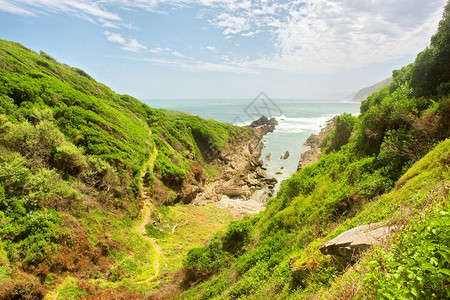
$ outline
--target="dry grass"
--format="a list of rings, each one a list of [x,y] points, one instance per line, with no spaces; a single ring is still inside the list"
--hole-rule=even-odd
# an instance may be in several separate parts
[[[156,224],[157,229],[165,233],[159,234],[153,238],[160,246],[164,257],[161,262],[161,273],[160,277],[161,283],[158,290],[153,290],[153,294],[150,294],[148,299],[168,299],[180,293],[180,285],[186,276],[183,266],[183,260],[190,249],[205,246],[213,235],[218,232],[225,230],[231,220],[236,219],[230,213],[211,204],[204,206],[197,206],[181,204],[173,206],[165,206],[159,207],[158,212],[153,214],[154,219],[159,220]]]
[[[178,204],[174,206],[164,207],[160,208],[158,214],[160,222],[157,222],[157,228],[167,233],[162,237],[157,238],[157,242],[161,247],[164,257],[164,264],[161,266],[164,273],[172,274],[182,267],[182,261],[190,249],[205,246],[214,234],[225,229],[231,220],[235,219],[231,214],[226,211],[216,207],[212,204],[200,207],[191,205]]]

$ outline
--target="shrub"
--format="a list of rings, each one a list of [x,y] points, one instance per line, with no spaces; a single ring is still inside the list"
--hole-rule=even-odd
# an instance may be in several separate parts
[[[0,299],[22,299],[26,300],[43,299],[45,294],[45,290],[39,279],[29,274],[16,270],[14,274],[11,279],[4,280],[0,281]]]
[[[24,188],[29,192],[29,202],[30,207],[37,208],[45,207],[49,208],[53,208],[60,211],[66,211],[70,210],[78,199],[76,191],[70,187],[68,183],[62,180],[58,174],[53,170],[41,169],[38,173],[32,176]]]
[[[50,210],[46,209],[29,211],[28,213],[18,202],[14,211],[10,211],[4,218],[5,222],[0,229],[0,235],[4,241],[5,248],[7,252],[9,260],[13,262],[17,261],[21,261],[32,264],[38,264],[49,255],[53,253],[57,246],[56,241],[58,226],[61,222],[59,215],[55,210]]]
[[[186,276],[183,285],[186,287],[193,283],[205,280],[225,267],[231,259],[230,255],[222,249],[222,244],[219,235],[214,235],[207,247],[199,248],[193,248],[188,252],[183,264],[186,269]]]
[[[425,215],[419,216],[412,220],[406,231],[398,234],[393,249],[387,254],[379,248],[374,255],[375,259],[369,262],[369,271],[364,281],[367,294],[380,298],[431,299],[450,299],[450,291],[450,207],[448,201],[444,208],[437,208]]]
[[[344,113],[343,115],[337,117],[335,123],[335,128],[327,135],[324,147],[327,149],[325,150],[327,153],[334,152],[340,150],[342,146],[348,143],[355,124],[357,119],[358,118],[348,113]]]
[[[71,143],[66,142],[56,148],[56,151],[54,157],[54,166],[58,169],[66,173],[74,176],[79,174],[87,168],[87,163],[86,159],[83,155],[81,150]]]
[[[247,244],[250,240],[250,236],[251,228],[249,222],[244,220],[245,221],[232,221],[229,225],[224,235],[222,240],[223,246],[223,250],[231,253],[237,256],[241,254]]]
[[[0,181],[4,188],[6,193],[11,196],[16,193],[20,194],[23,193],[23,187],[28,181],[31,176],[30,170],[26,167],[27,161],[24,157],[17,153],[11,152],[3,152],[0,158]]]

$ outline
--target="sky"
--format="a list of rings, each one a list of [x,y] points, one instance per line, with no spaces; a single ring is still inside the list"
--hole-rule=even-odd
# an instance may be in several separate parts
[[[203,98],[215,99],[238,98],[253,98],[263,91],[272,98],[315,99],[346,99],[361,88],[369,86],[390,76],[392,71],[413,62],[417,54],[429,45],[430,37],[435,33],[447,0],[294,0],[288,1],[256,0],[0,0],[0,38],[17,42],[38,52],[43,51],[62,62],[82,69],[118,93],[131,95],[140,99]]]

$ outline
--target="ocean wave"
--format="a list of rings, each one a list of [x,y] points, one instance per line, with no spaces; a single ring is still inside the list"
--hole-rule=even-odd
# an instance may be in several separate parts
[[[301,133],[307,130],[318,131],[324,126],[326,122],[335,115],[325,115],[318,117],[303,117],[295,118],[283,116],[278,117],[277,120],[279,124],[276,128],[277,132],[296,133]]]
[[[333,118],[336,114],[324,114],[317,117],[288,117],[283,115],[276,117],[278,124],[276,127],[276,132],[287,133],[302,133],[306,131],[318,131],[325,125],[327,121]],[[248,126],[253,121],[239,119],[232,122],[235,125],[244,126]]]

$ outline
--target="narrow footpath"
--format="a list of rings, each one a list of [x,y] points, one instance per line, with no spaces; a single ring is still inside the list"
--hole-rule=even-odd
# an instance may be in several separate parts
[[[145,225],[152,221],[150,215],[152,210],[152,206],[149,200],[144,197],[144,205],[143,210],[145,211],[145,215],[144,219],[139,226],[139,232],[143,234],[144,238],[148,240],[151,243],[155,250],[154,262],[153,262],[155,273],[154,275],[146,279],[145,282],[148,282],[154,279],[158,276],[160,268],[160,259],[162,255],[160,246],[155,242],[155,240],[150,237],[146,235],[146,232]]]
[[[140,233],[144,236],[144,238],[150,242],[155,250],[154,260],[153,264],[154,266],[155,274],[143,281],[148,282],[154,280],[158,276],[160,268],[160,261],[162,254],[160,246],[156,243],[154,239],[147,235],[146,232],[145,226],[152,221],[150,216],[153,209],[153,206],[151,202],[151,198],[147,187],[144,185],[141,191],[141,198],[144,203],[143,212],[144,218],[142,222],[138,225],[138,229]],[[153,172],[153,164],[157,156],[158,152],[155,146],[153,152],[151,155],[147,164],[148,168]],[[145,175],[147,170],[145,168],[142,173],[142,179]]]

